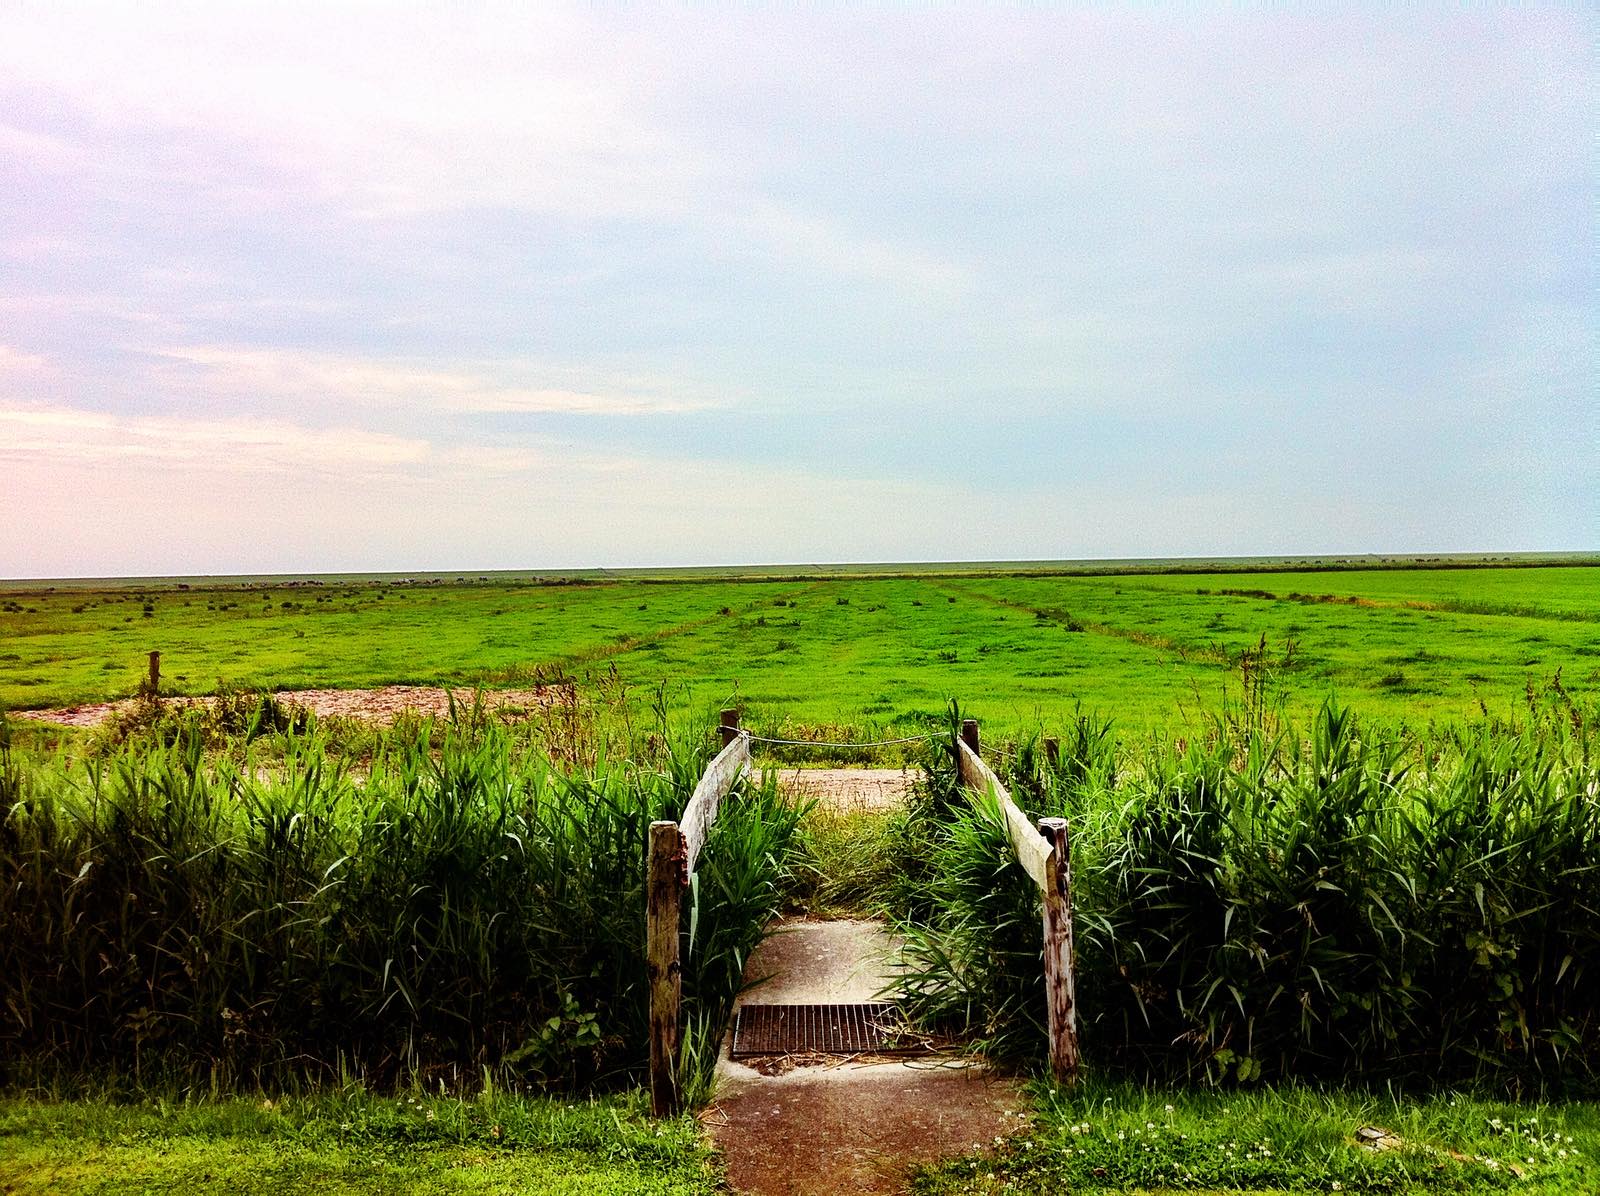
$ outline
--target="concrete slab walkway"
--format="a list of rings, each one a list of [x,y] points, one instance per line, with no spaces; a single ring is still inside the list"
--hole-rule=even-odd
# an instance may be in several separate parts
[[[912,1166],[987,1145],[1026,1124],[1018,1083],[958,1059],[857,1060],[747,1061],[729,1060],[725,1049],[718,1066],[716,1096],[704,1118],[725,1159],[733,1188],[757,1196],[808,1196],[825,1193],[895,1193],[905,1191]],[[898,944],[880,923],[787,921],[751,956],[746,978],[765,981],[747,992],[741,1003],[851,1003],[872,1000],[890,979]]]
[[[904,805],[916,777],[916,770],[879,768],[786,768],[778,769],[780,787],[791,794],[816,800],[824,806],[844,812],[884,812]]]

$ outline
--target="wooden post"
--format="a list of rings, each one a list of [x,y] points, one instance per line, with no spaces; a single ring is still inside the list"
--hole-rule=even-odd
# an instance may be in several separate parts
[[[961,738],[976,755],[981,755],[979,729],[978,721],[974,719],[963,719],[961,729]]]
[[[161,652],[152,650],[148,655],[148,679],[147,683],[149,694],[154,695],[158,693],[160,681],[160,660]]]
[[[722,747],[727,747],[738,735],[740,728],[740,712],[736,709],[725,709],[720,712],[720,722],[719,729]]]
[[[650,826],[647,880],[647,948],[649,991],[649,1049],[652,1114],[661,1118],[678,1112],[679,1096],[676,1072],[681,981],[679,917],[684,841],[677,822],[655,821]]]
[[[1043,920],[1045,977],[1047,1002],[1050,1066],[1057,1082],[1073,1084],[1080,1066],[1076,1026],[1073,931],[1072,925],[1070,840],[1067,820],[1062,818],[1043,818],[1038,821],[1039,832],[1053,846],[1046,873],[1051,883],[1043,887]]]
[[[1056,769],[1059,765],[1060,745],[1059,737],[1044,737],[1043,744],[1047,763],[1052,770]]]

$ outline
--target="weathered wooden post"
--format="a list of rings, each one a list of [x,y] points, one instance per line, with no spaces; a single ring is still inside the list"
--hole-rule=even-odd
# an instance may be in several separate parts
[[[680,1106],[676,1073],[681,982],[679,916],[685,843],[677,822],[655,821],[650,826],[647,880],[647,945],[649,992],[649,1051],[652,1113],[659,1117],[674,1115]]]
[[[1075,1082],[1079,1066],[1079,1051],[1076,1028],[1073,928],[1072,924],[1070,840],[1067,820],[1063,818],[1043,818],[1038,821],[1039,832],[1052,847],[1047,868],[1048,883],[1043,889],[1043,929],[1050,1065],[1056,1081],[1069,1084]]]
[[[738,735],[740,728],[740,713],[738,709],[722,709],[720,713],[720,722],[719,729],[722,747],[726,747],[733,742]]]
[[[961,738],[975,755],[981,755],[980,744],[979,725],[976,719],[963,719],[961,727]]]
[[[160,651],[149,651],[148,656],[148,675],[147,684],[148,692],[153,696],[158,693],[160,681]]]
[[[1044,738],[1043,743],[1047,763],[1053,771],[1059,766],[1060,746],[1060,741],[1058,737],[1051,736]]]

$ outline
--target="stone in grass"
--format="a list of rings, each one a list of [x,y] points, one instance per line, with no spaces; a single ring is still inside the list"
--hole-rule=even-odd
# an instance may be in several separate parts
[[[1365,1149],[1376,1152],[1398,1149],[1404,1145],[1404,1141],[1396,1134],[1384,1128],[1370,1125],[1361,1127],[1356,1131],[1355,1136],[1358,1145]]]

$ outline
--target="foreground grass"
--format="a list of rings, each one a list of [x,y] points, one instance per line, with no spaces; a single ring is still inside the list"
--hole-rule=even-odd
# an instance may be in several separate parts
[[[928,1196],[956,1193],[1020,1192],[1024,1193],[1162,1191],[1328,1193],[1571,1193],[1600,1191],[1600,1103],[1506,1104],[1450,1095],[1405,1099],[1292,1088],[1247,1092],[1179,1092],[1089,1081],[1074,1091],[1041,1085],[1034,1092],[1038,1114],[1034,1132],[919,1174],[915,1190]],[[1356,1135],[1364,1128],[1383,1131],[1383,1149],[1362,1148]]]
[[[494,1095],[467,1100],[416,1095],[385,1099],[361,1093],[270,1101],[258,1098],[137,1102],[0,1098],[0,1193],[384,1193],[698,1194],[720,1191],[718,1171],[691,1118],[651,1123],[639,1094],[600,1100],[563,1101]],[[928,1196],[957,1193],[1186,1191],[1213,1193],[1568,1193],[1600,1191],[1600,1104],[1507,1104],[1449,1095],[1407,1100],[1290,1088],[1226,1094],[1147,1089],[1090,1080],[1073,1092],[1036,1085],[1036,1124],[1007,1143],[921,1172],[913,1190]],[[1370,1151],[1355,1144],[1365,1126],[1384,1131],[1389,1149]]]
[[[688,1194],[716,1191],[717,1175],[692,1119],[650,1122],[638,1096],[569,1102],[501,1096],[464,1100],[416,1095],[387,1100],[360,1094],[281,1101],[242,1098],[200,1102],[146,1101],[128,1105],[104,1100],[37,1101],[16,1097],[0,1098],[0,1191],[9,1194],[146,1193],[448,1193],[635,1194]]]

